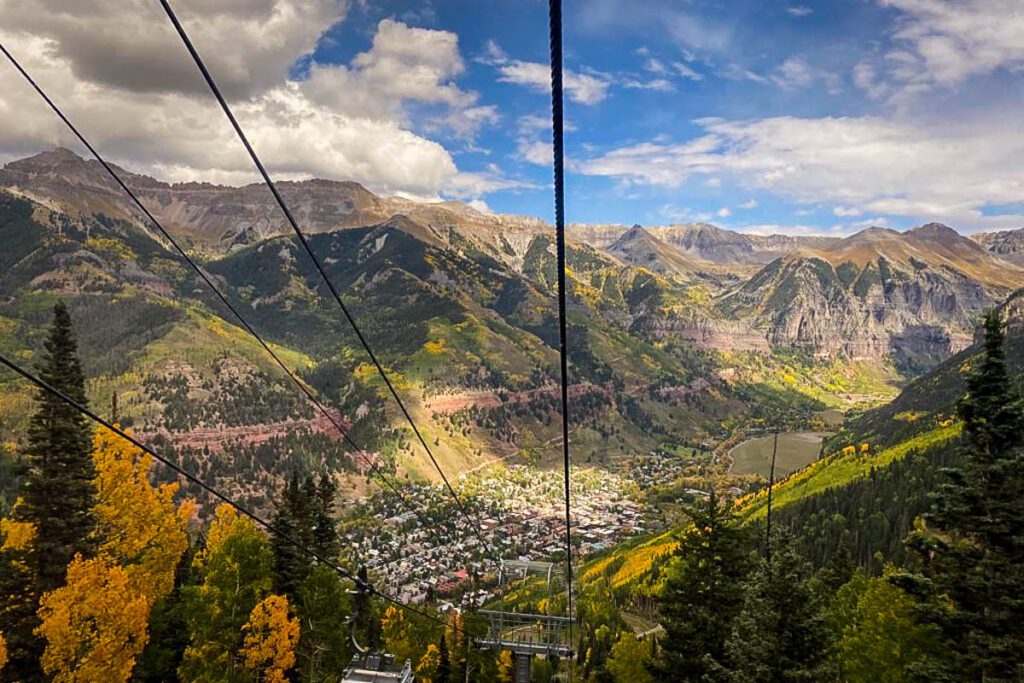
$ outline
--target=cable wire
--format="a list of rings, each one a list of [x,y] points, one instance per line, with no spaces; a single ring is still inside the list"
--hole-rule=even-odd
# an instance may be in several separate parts
[[[209,484],[184,469],[171,459],[163,456],[131,435],[122,430],[52,385],[0,354],[0,363],[47,393],[74,408],[93,421],[119,436],[210,494],[297,549],[312,559],[332,569],[344,578],[353,581],[356,586],[371,593],[400,608],[424,617],[447,627],[448,623],[428,613],[412,607],[385,593],[350,573],[342,567],[284,533],[274,525]]]
[[[557,285],[559,320],[560,361],[564,483],[567,604],[567,614],[571,619],[573,612],[573,587],[569,435],[566,300],[565,228],[564,205],[564,139],[562,25],[561,0],[549,0],[550,55],[551,63],[552,127],[555,219],[558,277]],[[568,625],[569,642],[572,647],[572,620]]]
[[[285,216],[343,313],[414,433],[448,490],[473,533],[481,543],[483,548],[493,550],[480,533],[480,522],[471,518],[465,506],[442,469],[390,379],[334,285],[328,276],[320,260],[316,255],[289,208],[238,122],[205,64],[167,0],[159,0],[168,17],[209,87]]]
[[[90,152],[159,232],[204,281],[222,303],[286,374],[331,423],[349,446],[353,448],[385,486],[401,500],[404,507],[417,516],[422,526],[441,546],[445,545],[434,527],[408,499],[352,439],[349,433],[303,382],[298,379],[270,346],[233,305],[201,267],[196,263],[153,215],[120,176],[23,67],[1,42],[0,50],[76,137]]]

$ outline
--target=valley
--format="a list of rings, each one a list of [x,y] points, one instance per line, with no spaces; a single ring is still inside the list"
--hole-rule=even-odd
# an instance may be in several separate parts
[[[311,263],[274,214],[261,188],[167,183],[128,173],[132,183],[281,359],[287,374],[89,163],[65,149],[10,163],[0,171],[0,351],[31,365],[41,353],[47,316],[55,302],[66,302],[80,342],[88,401],[196,476],[263,514],[280,514],[288,483],[323,476],[338,493],[333,514],[340,557],[406,604],[510,605],[529,612],[561,609],[537,582],[499,585],[498,561],[565,562],[553,230],[540,220],[483,213],[455,202],[427,204],[373,195],[354,183],[307,181],[283,184],[327,270],[404,400],[432,454],[425,454],[350,328],[344,324]],[[902,233],[875,227],[841,238],[746,235],[702,223],[670,226],[578,225],[569,228],[568,268],[569,414],[573,551],[583,604],[613,606],[621,627],[645,635],[660,628],[656,597],[691,512],[717,494],[734,503],[742,524],[755,529],[764,522],[774,429],[780,429],[772,512],[784,528],[799,529],[800,549],[819,567],[848,547],[856,562],[879,572],[881,559],[902,560],[902,540],[938,485],[938,468],[954,460],[963,426],[955,418],[961,371],[978,352],[977,320],[996,305],[1008,321],[1010,364],[1021,368],[1023,270],[1010,235],[966,237],[943,225],[929,224]],[[34,402],[24,384],[0,377],[0,472],[16,473]],[[177,496],[196,500],[194,524],[207,524],[216,506],[203,489],[158,465],[156,481],[180,484]],[[10,510],[17,488],[16,475],[0,485],[0,506]],[[304,389],[328,407],[330,418],[305,397]],[[441,471],[462,498],[455,506]]]

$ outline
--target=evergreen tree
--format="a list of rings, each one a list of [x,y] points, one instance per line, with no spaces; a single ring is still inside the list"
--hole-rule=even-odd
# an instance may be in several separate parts
[[[88,558],[95,549],[93,505],[95,470],[92,457],[92,433],[86,418],[60,399],[41,390],[37,395],[35,411],[29,423],[22,496],[24,504],[19,507],[20,518],[36,526],[36,541],[33,547],[31,563],[34,573],[36,596],[63,585],[66,569],[77,552]],[[39,372],[42,379],[79,403],[86,404],[84,376],[78,356],[77,345],[69,313],[65,305],[60,302],[53,307],[53,319]]]
[[[439,658],[434,683],[448,683],[451,675],[451,668],[450,657],[445,635],[442,632],[439,643]]]
[[[325,472],[321,476],[316,492],[312,515],[312,525],[313,547],[320,555],[332,560],[336,559],[340,552],[341,548],[334,523],[333,514],[337,488],[329,474]]]
[[[966,375],[967,392],[958,405],[958,414],[964,425],[964,466],[949,472],[949,481],[940,488],[931,511],[907,541],[919,561],[920,573],[893,576],[896,583],[924,602],[923,621],[935,625],[943,635],[948,661],[923,673],[931,679],[1006,681],[1024,679],[1024,538],[1024,412],[1021,401],[1011,385],[1004,360],[1004,332],[1000,313],[991,310],[984,318],[984,348]]]
[[[306,547],[310,546],[312,538],[311,510],[312,504],[308,485],[300,485],[298,474],[294,473],[282,491],[272,522],[276,531],[270,539],[274,558],[273,565],[274,591],[295,600],[299,587],[309,573],[311,562],[309,556],[296,546],[296,542]],[[316,494],[314,486],[312,496]]]
[[[661,653],[652,666],[652,672],[658,681],[726,680],[726,645],[735,618],[743,607],[743,586],[751,569],[753,544],[748,531],[740,525],[729,503],[720,499],[713,491],[708,499],[690,507],[687,511],[691,521],[679,538],[679,545],[669,566],[661,598],[662,622],[666,632]]]
[[[772,561],[761,560],[748,583],[742,612],[737,616],[728,644],[728,650],[734,681],[746,683],[777,683],[820,680],[830,637],[817,587],[811,578],[813,568],[797,552],[792,542],[782,534],[774,535]]]
[[[78,411],[40,389],[35,399],[35,409],[29,424],[27,445],[22,456],[20,501],[13,509],[13,520],[33,529],[32,543],[18,550],[10,550],[0,558],[0,584],[4,605],[0,610],[9,652],[8,674],[16,680],[36,680],[42,677],[39,661],[43,651],[43,641],[33,633],[39,622],[36,612],[41,595],[63,585],[67,568],[77,552],[89,557],[95,551],[93,504],[95,471],[92,456],[92,435],[88,422]],[[68,310],[62,302],[53,308],[53,319],[38,372],[41,378],[73,399],[85,405],[84,377],[77,353],[77,344]]]

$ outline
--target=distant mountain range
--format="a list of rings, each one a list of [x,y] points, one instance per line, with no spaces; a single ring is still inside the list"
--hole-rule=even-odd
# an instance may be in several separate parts
[[[570,338],[577,452],[598,459],[723,429],[780,402],[801,411],[893,390],[894,381],[926,371],[969,343],[978,314],[1024,285],[1020,230],[968,238],[936,223],[902,233],[875,227],[845,238],[747,235],[704,224],[666,226],[573,225],[569,230]],[[73,300],[95,401],[118,391],[123,412],[138,427],[180,444],[199,443],[188,433],[228,425],[260,429],[247,445],[246,463],[224,463],[212,452],[196,457],[230,480],[249,467],[262,474],[245,477],[244,491],[258,496],[259,477],[279,477],[291,462],[346,457],[321,449],[319,430],[294,426],[314,417],[280,373],[173,254],[99,165],[59,148],[0,168],[0,329],[0,348],[15,354],[38,348],[48,304],[58,295]],[[445,463],[454,471],[518,453],[545,458],[558,431],[551,387],[557,376],[554,234],[549,224],[535,218],[486,214],[458,202],[425,203],[376,196],[356,183],[310,180],[278,185],[382,359],[398,376]],[[296,370],[353,421],[353,428],[387,463],[416,476],[430,476],[384,398],[359,349],[264,185],[236,188],[200,183],[170,184],[123,170],[124,179],[171,233],[181,239],[255,326],[281,347]],[[0,400],[8,396],[5,435],[17,438],[28,405],[22,388],[0,385]],[[262,408],[243,410],[241,396],[253,398]],[[509,402],[506,391],[528,399]]]

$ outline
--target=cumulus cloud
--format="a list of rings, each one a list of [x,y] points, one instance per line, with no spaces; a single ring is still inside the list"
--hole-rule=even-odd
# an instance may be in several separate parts
[[[730,178],[741,186],[768,191],[796,203],[811,204],[822,202],[882,214],[948,221],[966,228],[1024,223],[1023,216],[991,215],[998,206],[1018,202],[1024,194],[1024,170],[1018,162],[1024,153],[1024,133],[1010,121],[978,120],[932,126],[877,117],[844,118],[838,117],[816,118],[778,117],[751,121],[699,119],[704,134],[680,143],[647,142],[616,149],[598,157],[576,161],[577,172],[656,186],[677,187],[692,178]]]
[[[755,198],[751,198],[739,204],[739,208],[748,210],[753,209],[758,207],[758,202]]]
[[[325,31],[345,17],[346,4],[337,0],[225,0],[215,3],[181,0],[178,11],[258,151],[278,178],[317,177],[357,180],[378,192],[428,196],[455,189],[506,187],[515,183],[492,173],[480,179],[463,177],[447,148],[415,131],[408,108],[427,108],[428,117],[421,125],[467,140],[500,117],[496,107],[479,104],[477,94],[461,89],[455,80],[464,70],[455,33],[414,28],[393,20],[381,21],[370,48],[346,64],[310,63],[306,77],[294,79],[288,71],[308,57]],[[203,180],[235,184],[256,180],[254,170],[157,4],[141,0],[116,3],[89,1],[69,5],[58,0],[0,0],[0,38],[105,154],[125,166],[171,180]],[[0,153],[10,158],[57,144],[71,145],[68,133],[12,68],[0,69],[0,113],[6,121],[0,132]]]
[[[803,5],[793,5],[786,9],[787,13],[795,17],[801,18],[813,14],[813,9]]]
[[[77,79],[137,92],[166,92],[205,94],[205,87],[158,3],[147,0],[126,0],[119,2],[47,0],[0,0],[4,31],[11,34],[27,34],[45,39],[47,52],[69,68]],[[279,85],[299,57],[311,53],[323,33],[346,16],[347,2],[335,0],[227,0],[215,3],[204,0],[182,0],[175,5],[182,20],[225,93],[234,97],[250,96]]]

